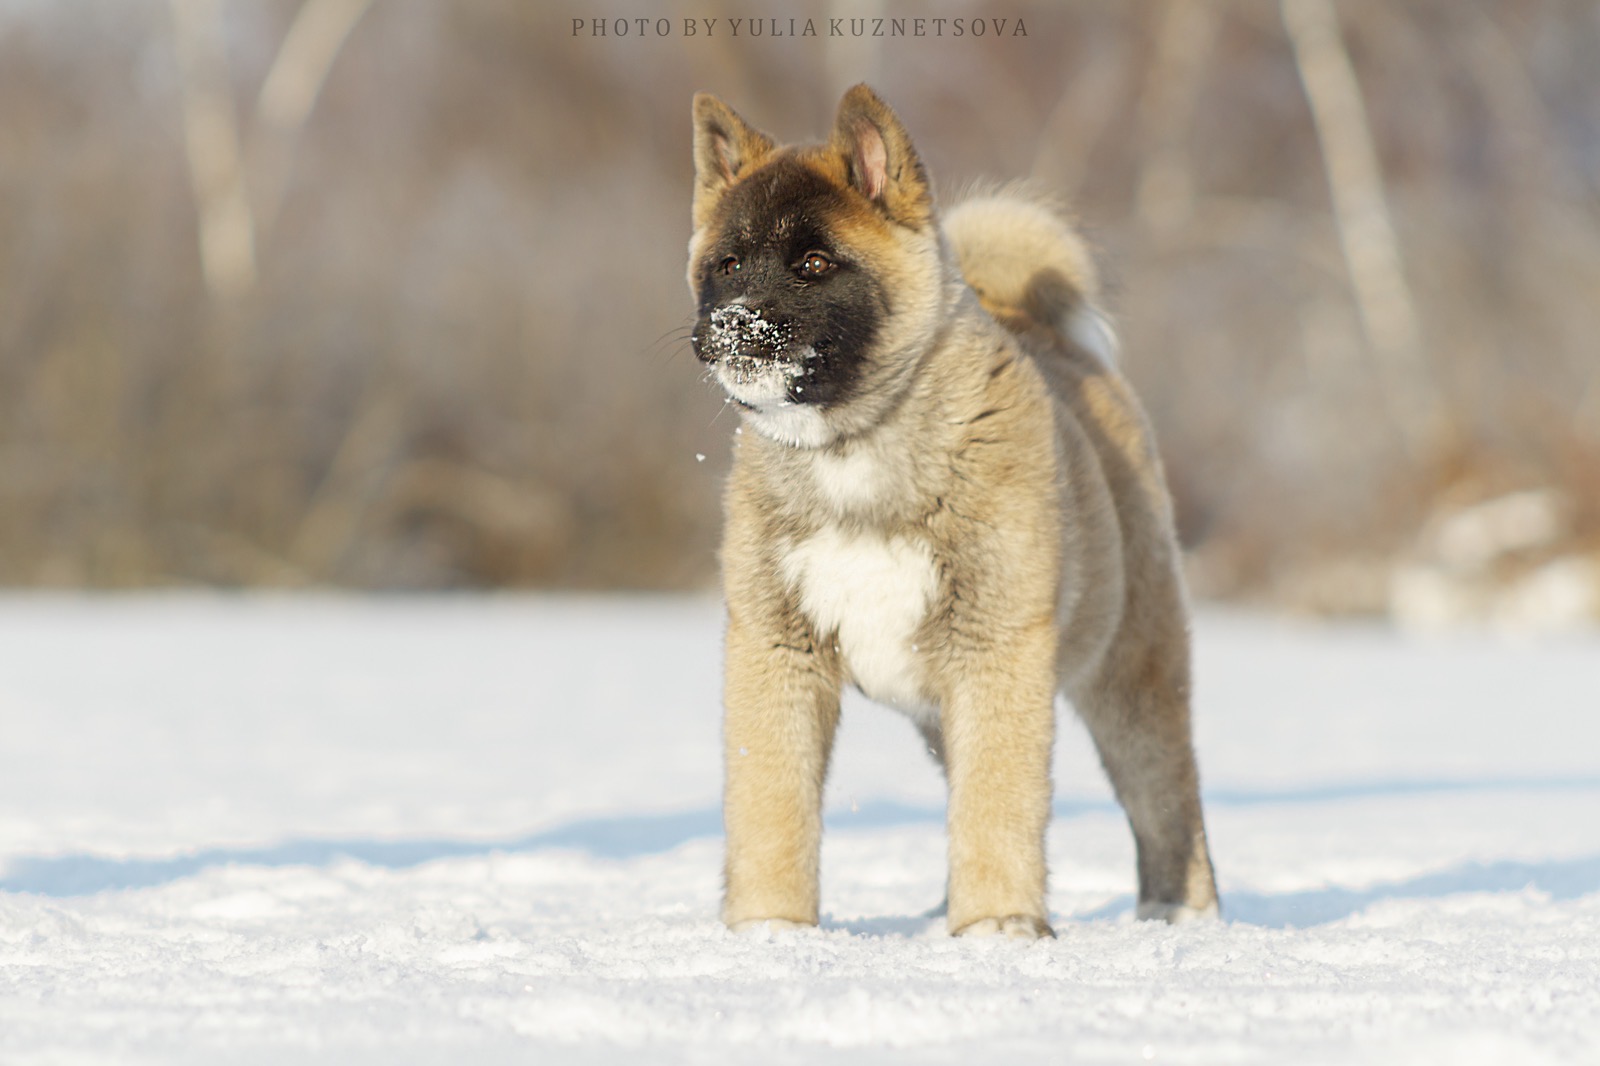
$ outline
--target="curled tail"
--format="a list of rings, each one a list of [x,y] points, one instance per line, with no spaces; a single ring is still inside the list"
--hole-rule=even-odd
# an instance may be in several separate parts
[[[1085,242],[1061,214],[1024,193],[1004,190],[965,200],[943,214],[943,230],[963,274],[988,312],[1007,329],[1025,338],[1043,330],[1060,346],[1086,353],[1110,368],[1116,366],[1117,342],[1108,319],[1098,306],[1099,279]]]

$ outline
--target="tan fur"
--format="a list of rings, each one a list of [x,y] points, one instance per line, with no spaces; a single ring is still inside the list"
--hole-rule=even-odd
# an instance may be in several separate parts
[[[862,189],[828,225],[892,293],[895,309],[864,372],[870,395],[826,417],[825,443],[806,448],[748,431],[740,436],[727,493],[722,561],[728,612],[725,690],[726,922],[735,929],[768,920],[805,925],[817,922],[821,800],[843,683],[877,684],[918,722],[950,782],[948,924],[952,932],[1048,936],[1044,838],[1050,810],[1055,692],[1064,691],[1088,726],[1136,834],[1141,916],[1177,919],[1216,911],[1190,740],[1187,616],[1165,483],[1146,422],[1124,379],[1072,339],[1071,315],[1096,311],[1097,280],[1081,240],[1059,216],[1011,191],[953,211],[940,237],[920,163],[894,114],[863,86],[845,95],[833,140],[813,149],[778,148],[711,97],[696,98],[698,179],[690,278],[725,190],[782,158],[797,159],[838,185]]]

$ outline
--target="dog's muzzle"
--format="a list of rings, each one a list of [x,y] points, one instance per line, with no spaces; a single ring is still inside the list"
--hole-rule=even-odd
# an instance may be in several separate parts
[[[795,329],[789,324],[769,317],[761,310],[739,302],[715,308],[691,341],[698,358],[712,368],[712,375],[734,401],[748,408],[766,408],[806,403],[806,378],[813,372],[814,350],[810,345],[794,345]]]
[[[791,326],[768,317],[762,310],[740,303],[722,305],[712,311],[704,327],[691,338],[696,355],[702,362],[713,363],[727,359],[749,364],[781,358],[785,354],[794,333]]]

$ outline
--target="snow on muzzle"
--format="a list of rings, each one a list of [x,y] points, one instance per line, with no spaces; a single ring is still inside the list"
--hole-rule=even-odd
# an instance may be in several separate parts
[[[812,372],[807,364],[817,357],[811,346],[792,347],[796,332],[791,324],[768,317],[763,310],[737,301],[716,308],[709,314],[705,330],[694,339],[697,357],[713,366],[715,376],[733,398],[750,406],[797,402],[804,388],[800,380]]]

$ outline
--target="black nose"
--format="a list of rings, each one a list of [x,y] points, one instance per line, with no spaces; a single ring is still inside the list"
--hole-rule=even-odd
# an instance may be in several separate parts
[[[712,310],[691,336],[691,344],[698,359],[705,363],[713,363],[721,359],[732,359],[749,364],[776,360],[791,346],[794,330],[788,321],[774,316],[764,308],[740,304],[726,304]]]

